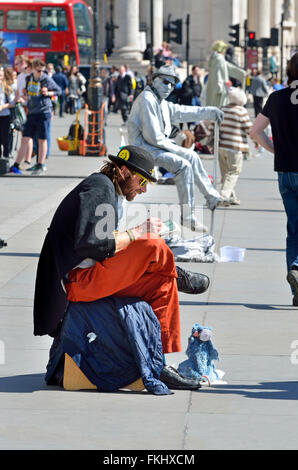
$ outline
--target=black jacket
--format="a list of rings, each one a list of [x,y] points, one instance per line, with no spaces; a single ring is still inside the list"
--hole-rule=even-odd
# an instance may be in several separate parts
[[[115,241],[113,233],[118,223],[118,218],[116,206],[116,192],[113,184],[107,176],[99,173],[94,173],[85,179],[66,196],[60,204],[54,215],[43,244],[38,265],[35,288],[34,307],[34,335],[41,335],[48,334],[55,336],[56,330],[63,318],[67,304],[67,297],[62,285],[62,281],[70,270],[80,263],[84,259],[89,257],[99,261],[114,256],[115,252]]]
[[[127,101],[128,96],[133,94],[133,90],[132,81],[130,76],[126,74],[127,75],[121,76],[119,75],[116,82],[115,89],[115,93],[118,100],[123,101]]]
[[[181,93],[181,104],[188,105],[192,105],[192,98],[198,96],[196,97],[200,97],[202,89],[202,86],[199,80],[197,83],[194,80],[192,75],[189,75],[185,80],[183,83]]]

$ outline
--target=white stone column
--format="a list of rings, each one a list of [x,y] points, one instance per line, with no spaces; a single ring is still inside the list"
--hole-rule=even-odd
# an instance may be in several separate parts
[[[119,26],[119,28],[115,30],[115,53],[125,59],[141,59],[142,55],[139,49],[139,0],[116,0],[115,5],[115,24]]]
[[[163,0],[153,0],[153,4],[154,26],[154,35],[153,33],[154,45],[153,43],[154,50],[156,50],[161,47],[163,40]]]
[[[278,28],[280,27],[282,11],[282,6],[283,0],[271,0],[271,27],[274,28]]]
[[[248,0],[248,30],[256,32],[257,39],[262,38],[270,38],[270,0]]]
[[[270,38],[270,0],[259,0],[258,4],[257,17],[257,28],[256,35],[257,33],[257,38]]]
[[[248,0],[248,30],[251,31],[257,31],[257,12],[259,0]]]
[[[153,0],[153,13],[154,17],[153,34],[153,45],[155,53],[157,52],[157,49],[161,47],[163,40],[163,0]],[[140,0],[140,5],[141,21],[146,22],[147,26],[147,33],[146,42],[151,43],[151,0]]]

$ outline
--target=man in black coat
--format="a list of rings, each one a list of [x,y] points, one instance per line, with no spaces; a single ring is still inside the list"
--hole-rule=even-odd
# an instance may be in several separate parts
[[[181,96],[181,104],[188,105],[197,106],[201,106],[200,97],[202,90],[202,86],[200,80],[200,68],[195,64],[192,68],[192,74],[187,77],[183,83],[182,87]]]
[[[154,166],[154,160],[148,152],[135,146],[126,146],[121,149],[117,156],[109,156],[110,161],[98,173],[94,173],[84,180],[68,194],[60,204],[54,215],[44,242],[39,260],[36,279],[34,303],[34,334],[57,337],[66,311],[68,300],[72,302],[91,302],[96,299],[117,295],[124,297],[131,297],[123,292],[130,289],[134,296],[139,297],[150,303],[141,292],[149,291],[148,296],[152,301],[151,306],[161,325],[163,352],[168,353],[181,351],[178,290],[189,293],[202,293],[209,287],[209,278],[201,274],[185,271],[175,266],[173,254],[158,234],[161,228],[161,220],[151,217],[141,225],[122,232],[118,232],[118,207],[122,196],[131,202],[139,194],[146,192],[146,183],[156,181],[152,174]],[[178,372],[170,369],[165,371],[161,380],[172,388],[199,388],[199,382],[180,377]],[[158,312],[154,309],[153,302],[159,306]]]
[[[122,117],[124,124],[128,120],[128,116],[131,104],[133,100],[133,87],[131,77],[126,73],[125,66],[121,65],[119,68],[119,75],[117,79],[115,87],[116,103],[116,110],[120,109]]]

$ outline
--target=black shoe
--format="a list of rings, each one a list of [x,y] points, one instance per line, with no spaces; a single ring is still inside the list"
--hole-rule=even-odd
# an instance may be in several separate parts
[[[196,273],[189,271],[183,269],[176,265],[176,270],[178,275],[177,282],[178,291],[191,294],[199,294],[204,292],[208,289],[210,282],[209,277],[205,275],[200,273]]]
[[[202,387],[199,381],[200,380],[187,378],[180,374],[178,370],[171,366],[164,366],[160,376],[160,380],[171,389],[180,390],[195,390]]]
[[[294,269],[293,269],[289,271],[287,276],[287,280],[291,286],[293,291],[294,291],[293,304],[293,306],[298,306],[298,270]]]

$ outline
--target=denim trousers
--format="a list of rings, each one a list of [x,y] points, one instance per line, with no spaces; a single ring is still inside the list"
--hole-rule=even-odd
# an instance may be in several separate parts
[[[281,194],[287,217],[287,229],[286,252],[287,269],[290,271],[293,265],[298,266],[298,172],[278,172],[278,179],[280,194]]]

